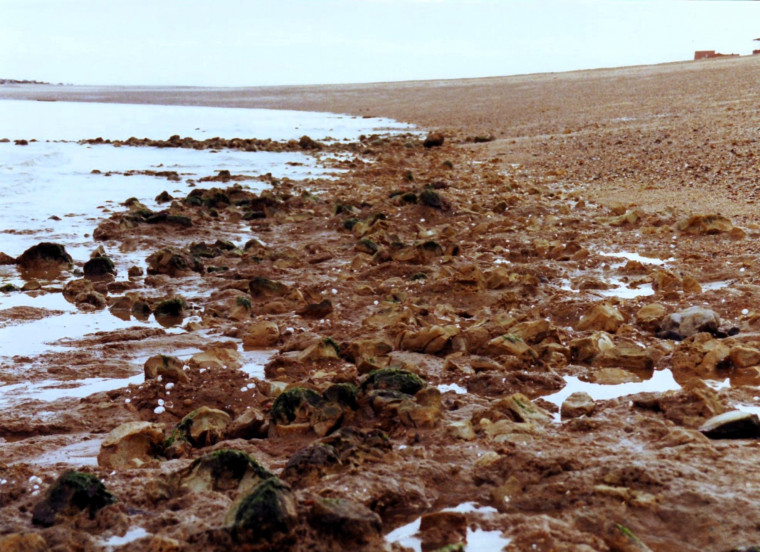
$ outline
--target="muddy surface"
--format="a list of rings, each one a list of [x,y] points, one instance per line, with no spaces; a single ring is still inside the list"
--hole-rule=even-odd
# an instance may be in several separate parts
[[[112,317],[124,324],[2,359],[0,430],[0,543],[8,549],[129,550],[435,550],[465,542],[468,550],[733,550],[758,545],[757,473],[760,399],[760,324],[756,218],[743,200],[754,184],[753,111],[744,103],[692,112],[675,102],[672,118],[655,121],[662,98],[636,105],[637,121],[610,122],[607,103],[597,111],[604,129],[572,130],[578,95],[547,124],[570,132],[475,140],[472,127],[447,125],[442,146],[426,147],[420,136],[366,137],[325,163],[344,171],[335,179],[273,180],[270,189],[254,192],[233,175],[216,175],[155,208],[127,201],[92,223],[105,253],[127,245],[144,256],[140,269],[87,279],[72,265],[56,279],[23,278],[26,288],[4,292],[19,299],[1,313],[0,337],[19,320],[44,321],[60,316]],[[60,512],[49,525],[38,505],[67,468],[96,475],[117,501],[94,510]],[[224,449],[245,452],[263,468],[229,482],[223,469],[202,476],[197,460]],[[617,87],[633,81],[666,89],[673,72],[655,68],[622,72]],[[253,529],[238,513],[264,490],[278,500]],[[707,420],[734,410],[731,438],[714,438]],[[733,62],[694,73],[706,78],[719,69],[741,81],[743,65]],[[146,379],[148,358],[161,354],[179,359],[156,364],[158,377]],[[129,440],[125,426],[151,442],[150,448]]]

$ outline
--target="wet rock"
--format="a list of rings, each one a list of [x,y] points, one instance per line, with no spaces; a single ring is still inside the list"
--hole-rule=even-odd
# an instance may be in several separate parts
[[[661,321],[667,316],[667,310],[665,306],[659,303],[652,303],[647,305],[646,305],[637,311],[636,318],[637,323],[642,329],[656,333],[660,330]]]
[[[180,358],[164,355],[154,355],[147,360],[144,365],[145,380],[154,379],[160,376],[165,380],[173,382],[186,383],[190,381],[184,370],[184,363]]]
[[[471,420],[462,420],[449,423],[446,427],[447,434],[457,439],[468,441],[474,440],[476,436]]]
[[[348,543],[365,543],[380,537],[382,529],[382,521],[379,515],[363,505],[346,499],[338,498],[320,498],[315,499],[310,512],[310,524],[319,531],[330,535]]]
[[[136,422],[128,422],[117,427],[110,432],[102,444],[97,458],[99,466],[106,468],[119,469],[140,467],[154,459],[163,451],[163,430],[161,426],[148,422],[138,421]]]
[[[270,428],[270,433],[277,436],[300,435],[313,431],[319,436],[324,436],[336,428],[342,421],[344,414],[344,408],[336,402],[326,400],[323,396],[311,389],[300,387],[294,387],[283,392],[275,400],[270,413],[272,424]]]
[[[12,265],[17,263],[17,260],[9,255],[3,252],[0,252],[0,265]]]
[[[168,448],[179,441],[184,441],[195,447],[209,446],[220,440],[231,420],[230,415],[223,411],[204,406],[191,412],[178,423],[165,443]]]
[[[335,341],[330,338],[322,338],[311,344],[298,355],[298,359],[300,362],[309,361],[317,361],[327,359],[340,359],[340,347]]]
[[[675,332],[684,337],[689,337],[701,332],[716,333],[720,324],[720,317],[715,311],[698,306],[694,306],[687,309],[670,315],[664,319],[661,325],[661,331],[666,332]]]
[[[355,364],[359,373],[362,374],[386,367],[389,361],[388,355],[393,349],[392,345],[388,342],[382,339],[363,339],[351,342],[346,346],[341,348],[341,354],[347,360]]]
[[[391,367],[371,372],[361,384],[362,391],[366,393],[373,390],[386,390],[395,391],[409,395],[414,395],[424,387],[424,382],[419,376],[411,372],[395,367]]]
[[[510,355],[516,357],[522,361],[530,362],[538,359],[538,354],[526,343],[518,336],[510,333],[495,338],[489,341],[486,346],[487,351],[495,355]]]
[[[297,311],[297,314],[305,318],[316,319],[323,319],[333,312],[333,307],[332,303],[328,298],[321,301],[322,302],[309,304]]]
[[[183,298],[175,297],[170,299],[159,302],[155,307],[153,313],[156,318],[166,318],[175,319],[182,318],[184,315],[185,309],[187,305]]]
[[[510,416],[514,421],[524,423],[529,422],[543,424],[553,421],[553,419],[550,413],[535,404],[527,397],[520,393],[516,393],[508,397],[500,400],[494,404],[494,408],[503,412]]]
[[[435,354],[443,351],[450,342],[451,339],[459,333],[459,329],[454,325],[449,325],[443,326],[436,325],[413,331],[405,331],[400,334],[397,339],[399,349],[406,350],[428,354]]]
[[[434,387],[428,387],[417,392],[414,397],[414,401],[405,400],[400,403],[397,409],[398,416],[401,423],[409,427],[425,429],[430,429],[436,427],[441,418],[442,414],[441,391]]]
[[[230,347],[220,347],[212,347],[200,353],[193,355],[188,361],[188,365],[192,367],[220,370],[227,369],[239,369],[242,365],[242,356],[237,350]]]
[[[263,412],[256,408],[250,407],[234,420],[231,423],[228,427],[225,434],[226,438],[231,439],[239,438],[243,439],[266,438],[268,427],[267,419]]]
[[[323,148],[322,144],[314,140],[308,136],[305,135],[300,138],[298,143],[301,148],[305,150],[319,150]]]
[[[148,552],[183,552],[184,548],[182,543],[179,541],[170,537],[161,535],[155,535],[151,537],[148,546]]]
[[[148,269],[148,275],[165,274],[174,277],[182,276],[192,272],[203,272],[203,265],[199,260],[188,252],[175,248],[165,248],[151,254],[147,259]]]
[[[420,520],[420,527],[419,532],[421,536],[422,546],[423,550],[432,550],[447,549],[448,545],[466,544],[467,530],[467,518],[465,514],[460,512],[436,512],[423,515]]]
[[[530,345],[536,345],[546,340],[549,340],[555,343],[559,343],[559,335],[557,329],[553,326],[549,320],[543,319],[531,321],[523,322],[510,327],[508,332],[519,337],[526,343]]]
[[[296,501],[289,485],[276,477],[272,477],[258,485],[246,496],[231,507],[225,518],[225,525],[231,528],[232,535],[236,540],[249,543],[267,543],[273,546],[287,537],[297,522],[297,514]]]
[[[106,307],[108,302],[105,296],[97,291],[92,290],[77,294],[74,298],[74,302],[79,308],[88,309],[102,309]]]
[[[133,266],[128,269],[128,276],[131,278],[136,278],[142,276],[144,272],[142,268],[137,266]]]
[[[663,393],[643,394],[633,399],[635,406],[660,413],[667,419],[681,426],[688,428],[697,428],[704,424],[706,420],[724,412],[723,407],[716,392],[699,379],[693,379],[687,382],[682,390]]]
[[[250,294],[254,297],[284,297],[289,293],[290,288],[284,284],[262,277],[255,277],[249,281],[249,288]]]
[[[437,209],[441,209],[444,207],[444,203],[441,197],[435,190],[429,188],[425,188],[420,194],[419,198],[422,203],[427,206]]]
[[[50,550],[45,540],[41,535],[34,533],[11,533],[0,538],[0,549],[4,552],[47,552]]]
[[[117,272],[113,262],[108,256],[97,256],[87,261],[84,265],[83,270],[85,277],[89,279],[96,280],[102,279],[110,275],[115,275]]]
[[[741,368],[746,368],[760,365],[760,350],[751,347],[741,346],[735,346],[730,349],[729,357],[734,367]]]
[[[593,399],[588,393],[582,392],[576,392],[568,396],[562,404],[560,410],[562,419],[576,418],[583,416],[589,416],[594,412],[596,405]]]
[[[671,271],[663,269],[659,269],[651,273],[652,287],[655,292],[662,294],[669,294],[677,292],[683,289],[683,281]]]
[[[624,319],[621,313],[613,306],[609,304],[597,304],[583,316],[577,326],[577,330],[584,331],[588,330],[603,331],[610,333],[615,333],[620,326],[624,323]]]
[[[642,377],[629,370],[627,370],[620,368],[610,367],[608,368],[601,368],[596,370],[592,373],[590,378],[592,382],[602,385],[617,385],[625,383],[633,383],[643,381]]]
[[[687,234],[698,235],[710,235],[726,233],[736,234],[737,231],[742,232],[740,229],[734,227],[730,219],[721,215],[714,214],[712,215],[694,215],[686,219],[679,222],[675,227],[680,231]]]
[[[601,352],[594,357],[593,362],[594,366],[609,367],[615,367],[644,372],[652,370],[654,366],[654,351],[629,340],[618,340],[614,346]]]
[[[220,449],[195,460],[190,466],[178,474],[179,480],[178,486],[180,490],[195,492],[208,491],[227,491],[234,490],[243,492],[275,476],[247,454],[238,450]]]
[[[278,325],[275,322],[266,320],[259,320],[248,325],[244,330],[242,338],[244,347],[261,348],[271,347],[278,343],[280,338],[280,333]]]
[[[73,259],[66,251],[64,245],[48,242],[43,242],[26,250],[17,259],[17,264],[21,270],[30,271],[45,271],[53,269],[62,270],[70,270],[73,266]]]
[[[717,376],[717,371],[730,368],[731,364],[730,358],[731,348],[720,340],[715,339],[707,333],[699,333],[681,342],[677,350],[672,354],[672,368],[674,375],[678,381],[694,377],[713,378]]]
[[[735,410],[715,416],[706,421],[698,430],[710,439],[748,439],[760,437],[760,419],[757,414]]]
[[[91,518],[103,507],[116,502],[116,498],[110,493],[99,479],[93,475],[74,471],[67,471],[58,478],[47,491],[45,498],[34,507],[32,522],[36,525],[51,526],[57,522],[59,516],[68,516],[75,515],[82,511],[87,510]]]
[[[445,138],[443,134],[439,132],[430,132],[426,137],[422,145],[426,148],[440,147],[444,144]]]

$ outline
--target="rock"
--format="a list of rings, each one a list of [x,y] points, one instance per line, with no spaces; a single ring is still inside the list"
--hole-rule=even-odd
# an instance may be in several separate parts
[[[225,525],[229,527],[235,540],[251,543],[263,542],[272,546],[286,537],[297,522],[297,514],[296,501],[289,485],[276,477],[272,477],[258,485],[246,496],[231,507],[225,518]],[[271,549],[281,549],[276,547]]]
[[[729,357],[733,365],[738,368],[746,368],[760,365],[760,350],[750,347],[736,345],[730,349]]]
[[[657,303],[650,303],[637,311],[636,316],[637,324],[644,330],[655,332],[655,333],[659,331],[661,322],[667,314],[667,310],[664,305]]]
[[[460,512],[435,512],[421,516],[419,532],[421,536],[422,546],[423,550],[438,550],[450,545],[454,545],[462,543],[466,543],[467,531],[467,518],[465,514]]]
[[[193,492],[212,491],[218,491],[222,492],[232,490],[243,492],[275,476],[247,454],[240,451],[225,449],[220,449],[195,460],[191,465],[178,474],[180,489]]]
[[[363,339],[352,342],[346,346],[341,348],[342,356],[347,360],[355,364],[360,374],[368,373],[374,370],[383,368],[388,364],[389,360],[388,355],[393,349],[392,345],[383,339]]]
[[[91,519],[103,507],[116,502],[116,498],[110,493],[99,479],[93,475],[74,471],[67,471],[58,478],[47,491],[45,498],[34,507],[32,520],[33,524],[48,527],[56,523],[58,516],[68,516],[75,515],[82,511],[87,510]]]
[[[733,410],[713,417],[706,421],[698,430],[710,439],[747,439],[760,437],[760,419],[757,414]]]
[[[688,218],[679,222],[675,227],[680,231],[687,234],[698,235],[710,235],[724,233],[730,233],[736,229],[729,218],[721,215],[714,214],[712,215],[694,215]]]
[[[262,277],[256,277],[249,281],[249,288],[250,294],[254,297],[281,297],[285,296],[290,292],[290,288],[284,284]]]
[[[180,297],[175,297],[170,299],[159,302],[153,310],[154,316],[157,318],[183,318],[186,306],[186,302]]]
[[[706,333],[699,333],[682,341],[672,355],[671,368],[678,381],[695,377],[708,378],[717,378],[717,370],[730,368],[731,363],[730,358],[731,349],[722,341],[714,338]]]
[[[439,132],[430,132],[426,137],[422,145],[426,148],[440,147],[444,144],[445,138],[443,134]]]
[[[17,263],[17,259],[14,258],[7,254],[3,252],[0,252],[0,265],[13,265]]]
[[[529,398],[519,392],[498,401],[494,404],[495,408],[507,414],[515,421],[520,423],[527,422],[536,422],[541,424],[550,422],[554,419],[550,413],[534,404]]]
[[[586,337],[573,340],[569,343],[571,358],[576,362],[592,362],[598,355],[607,350],[614,348],[614,344],[609,335],[605,332],[596,332],[591,335]]]
[[[283,392],[275,399],[270,414],[272,421],[270,428],[272,434],[281,436],[294,435],[301,435],[313,430],[318,436],[324,436],[337,428],[343,418],[344,410],[342,406],[336,402],[328,400],[314,390],[301,387],[294,387]]]
[[[555,343],[559,343],[559,336],[556,328],[551,324],[549,320],[542,319],[540,320],[530,321],[517,324],[509,328],[509,333],[519,337],[526,343],[530,345],[536,345],[547,339],[551,339]]]
[[[230,415],[223,411],[204,406],[191,412],[178,423],[165,443],[168,448],[178,441],[184,441],[195,447],[209,446],[220,440],[231,420]]]
[[[397,409],[398,416],[401,423],[409,427],[425,429],[430,429],[436,427],[442,416],[441,391],[434,387],[426,387],[415,394],[414,401],[407,400],[402,402]]]
[[[4,552],[47,552],[50,550],[45,540],[41,535],[33,533],[11,533],[0,538],[0,549]]]
[[[663,269],[659,269],[651,273],[653,291],[664,294],[679,292],[683,287],[683,281],[671,271]]]
[[[160,376],[165,380],[174,382],[185,383],[189,382],[189,378],[183,370],[184,363],[180,358],[164,355],[156,355],[149,358],[144,365],[145,380],[154,379]]]
[[[486,350],[495,355],[500,355],[504,354],[514,356],[523,361],[530,362],[538,359],[538,354],[527,344],[521,338],[516,335],[510,333],[495,338],[489,341],[486,346]]]
[[[602,368],[594,371],[591,377],[592,382],[602,385],[616,385],[626,383],[632,383],[644,381],[640,376],[628,370],[613,367],[611,368]]]
[[[382,522],[380,516],[362,504],[340,498],[320,498],[315,499],[310,512],[310,523],[317,530],[331,535],[350,544],[359,543],[366,543],[381,536]]]
[[[77,294],[74,298],[74,302],[79,308],[88,309],[102,309],[106,307],[108,302],[105,296],[97,291],[92,290]]]
[[[300,353],[298,357],[299,362],[312,361],[318,361],[324,359],[340,359],[340,347],[335,341],[330,338],[322,338],[309,346]]]
[[[562,404],[560,410],[562,419],[575,418],[583,416],[589,416],[594,412],[596,404],[590,395],[584,392],[576,392],[568,396]]]
[[[242,338],[244,347],[257,348],[264,348],[271,347],[278,343],[280,338],[280,333],[278,325],[275,322],[266,320],[258,320],[245,327]]]
[[[423,388],[425,384],[419,376],[409,371],[394,367],[391,367],[371,372],[361,384],[361,390],[365,393],[372,390],[388,390],[397,391],[409,395],[414,395]]]
[[[593,366],[624,368],[635,371],[649,371],[653,369],[654,365],[654,361],[653,350],[645,348],[633,341],[625,340],[619,340],[613,347],[605,350],[596,355],[593,360]]]
[[[89,260],[84,264],[83,271],[86,278],[94,280],[102,279],[110,275],[115,275],[117,272],[113,262],[108,256],[97,256]]]
[[[267,419],[263,412],[254,407],[249,407],[228,426],[225,434],[226,438],[231,439],[239,438],[243,439],[262,438],[266,437],[268,427],[267,424]]]
[[[165,248],[151,254],[147,259],[148,268],[147,272],[152,275],[159,274],[165,274],[172,277],[184,276],[190,272],[202,272],[203,268],[202,263],[188,252],[175,248]]]
[[[698,306],[694,306],[679,312],[670,315],[664,319],[661,325],[661,331],[666,332],[675,332],[684,337],[689,337],[701,332],[716,333],[720,324],[720,317],[715,311]]]
[[[228,369],[239,369],[242,365],[242,355],[235,349],[224,347],[212,347],[204,351],[194,355],[189,359],[188,365],[195,368],[202,368],[219,370]]]
[[[148,544],[148,552],[183,552],[184,548],[182,543],[175,539],[166,536],[158,535],[153,535]]]
[[[316,319],[323,319],[333,312],[332,302],[328,299],[325,299],[318,303],[307,304],[307,305],[297,311],[297,314],[305,318]]]
[[[583,316],[577,326],[578,331],[594,330],[615,333],[624,321],[622,314],[613,306],[609,304],[597,304]]]
[[[437,209],[443,209],[444,203],[440,196],[435,190],[429,188],[425,188],[420,194],[419,198],[422,203],[427,206]]]
[[[323,148],[323,145],[309,137],[308,135],[303,135],[299,140],[299,145],[302,149],[309,150],[319,150]]]
[[[17,264],[21,270],[27,271],[70,270],[73,266],[73,259],[66,251],[64,245],[48,242],[43,242],[26,250],[17,259]]]
[[[476,436],[474,429],[470,420],[462,420],[449,423],[446,427],[447,434],[457,439],[468,441],[474,440]]]
[[[162,452],[164,439],[162,426],[142,421],[123,423],[110,432],[102,444],[97,460],[99,466],[106,468],[119,469],[140,467],[154,459]]]
[[[398,348],[406,350],[428,354],[435,354],[441,352],[450,342],[451,338],[459,333],[458,328],[454,325],[443,326],[435,325],[414,331],[405,331],[401,333],[397,339],[398,344]]]

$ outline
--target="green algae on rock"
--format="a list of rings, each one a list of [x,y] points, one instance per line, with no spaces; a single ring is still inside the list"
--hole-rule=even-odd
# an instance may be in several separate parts
[[[71,471],[67,471],[58,478],[47,491],[45,498],[34,507],[32,521],[35,525],[50,526],[55,524],[57,516],[75,515],[82,511],[87,510],[92,519],[101,508],[118,501],[96,476],[86,473]]]

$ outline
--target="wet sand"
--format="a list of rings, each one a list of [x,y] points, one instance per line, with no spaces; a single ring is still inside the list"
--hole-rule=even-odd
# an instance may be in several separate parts
[[[37,361],[29,380],[74,377],[65,366],[94,377],[109,352],[119,358],[106,369],[115,378],[136,357],[200,347],[209,354],[187,362],[186,375],[167,389],[165,379],[45,405],[27,401],[0,415],[0,467],[2,532],[39,535],[50,550],[103,549],[107,540],[140,527],[131,550],[301,549],[404,550],[381,537],[424,516],[420,526],[423,549],[434,550],[468,539],[472,551],[486,532],[509,550],[743,550],[757,544],[760,422],[750,417],[732,440],[716,438],[704,425],[721,412],[760,410],[760,279],[756,245],[760,230],[755,209],[758,58],[595,71],[466,81],[244,90],[144,89],[21,86],[0,89],[0,97],[311,109],[391,117],[443,132],[444,144],[426,148],[419,136],[375,137],[337,147],[331,166],[349,170],[336,180],[280,181],[270,193],[250,195],[234,187],[235,175],[209,175],[201,192],[170,204],[171,220],[149,225],[139,206],[127,205],[98,221],[95,234],[108,248],[128,243],[147,254],[168,245],[179,249],[239,230],[241,222],[262,241],[204,256],[193,274],[168,261],[128,280],[155,291],[148,297],[130,295],[122,277],[95,288],[111,306],[146,302],[150,308],[188,286],[194,291],[182,339],[156,331],[118,330],[83,339],[76,354],[53,353]],[[227,510],[253,488],[249,482],[196,473],[192,461],[221,448],[245,451],[287,484],[277,488],[286,523],[253,531],[224,521]],[[119,501],[92,514],[61,515],[49,529],[31,525],[32,512],[47,487],[68,464],[101,477]],[[107,457],[92,461],[101,439],[122,422],[148,421],[168,441],[130,449],[130,463],[114,468]],[[201,434],[182,440],[171,432],[184,416],[203,406],[222,411]],[[276,352],[256,380],[240,369],[242,344]],[[41,291],[59,294],[65,279]],[[587,393],[564,402],[570,388]],[[373,372],[391,366],[403,372]],[[72,455],[60,462],[62,446]]]

